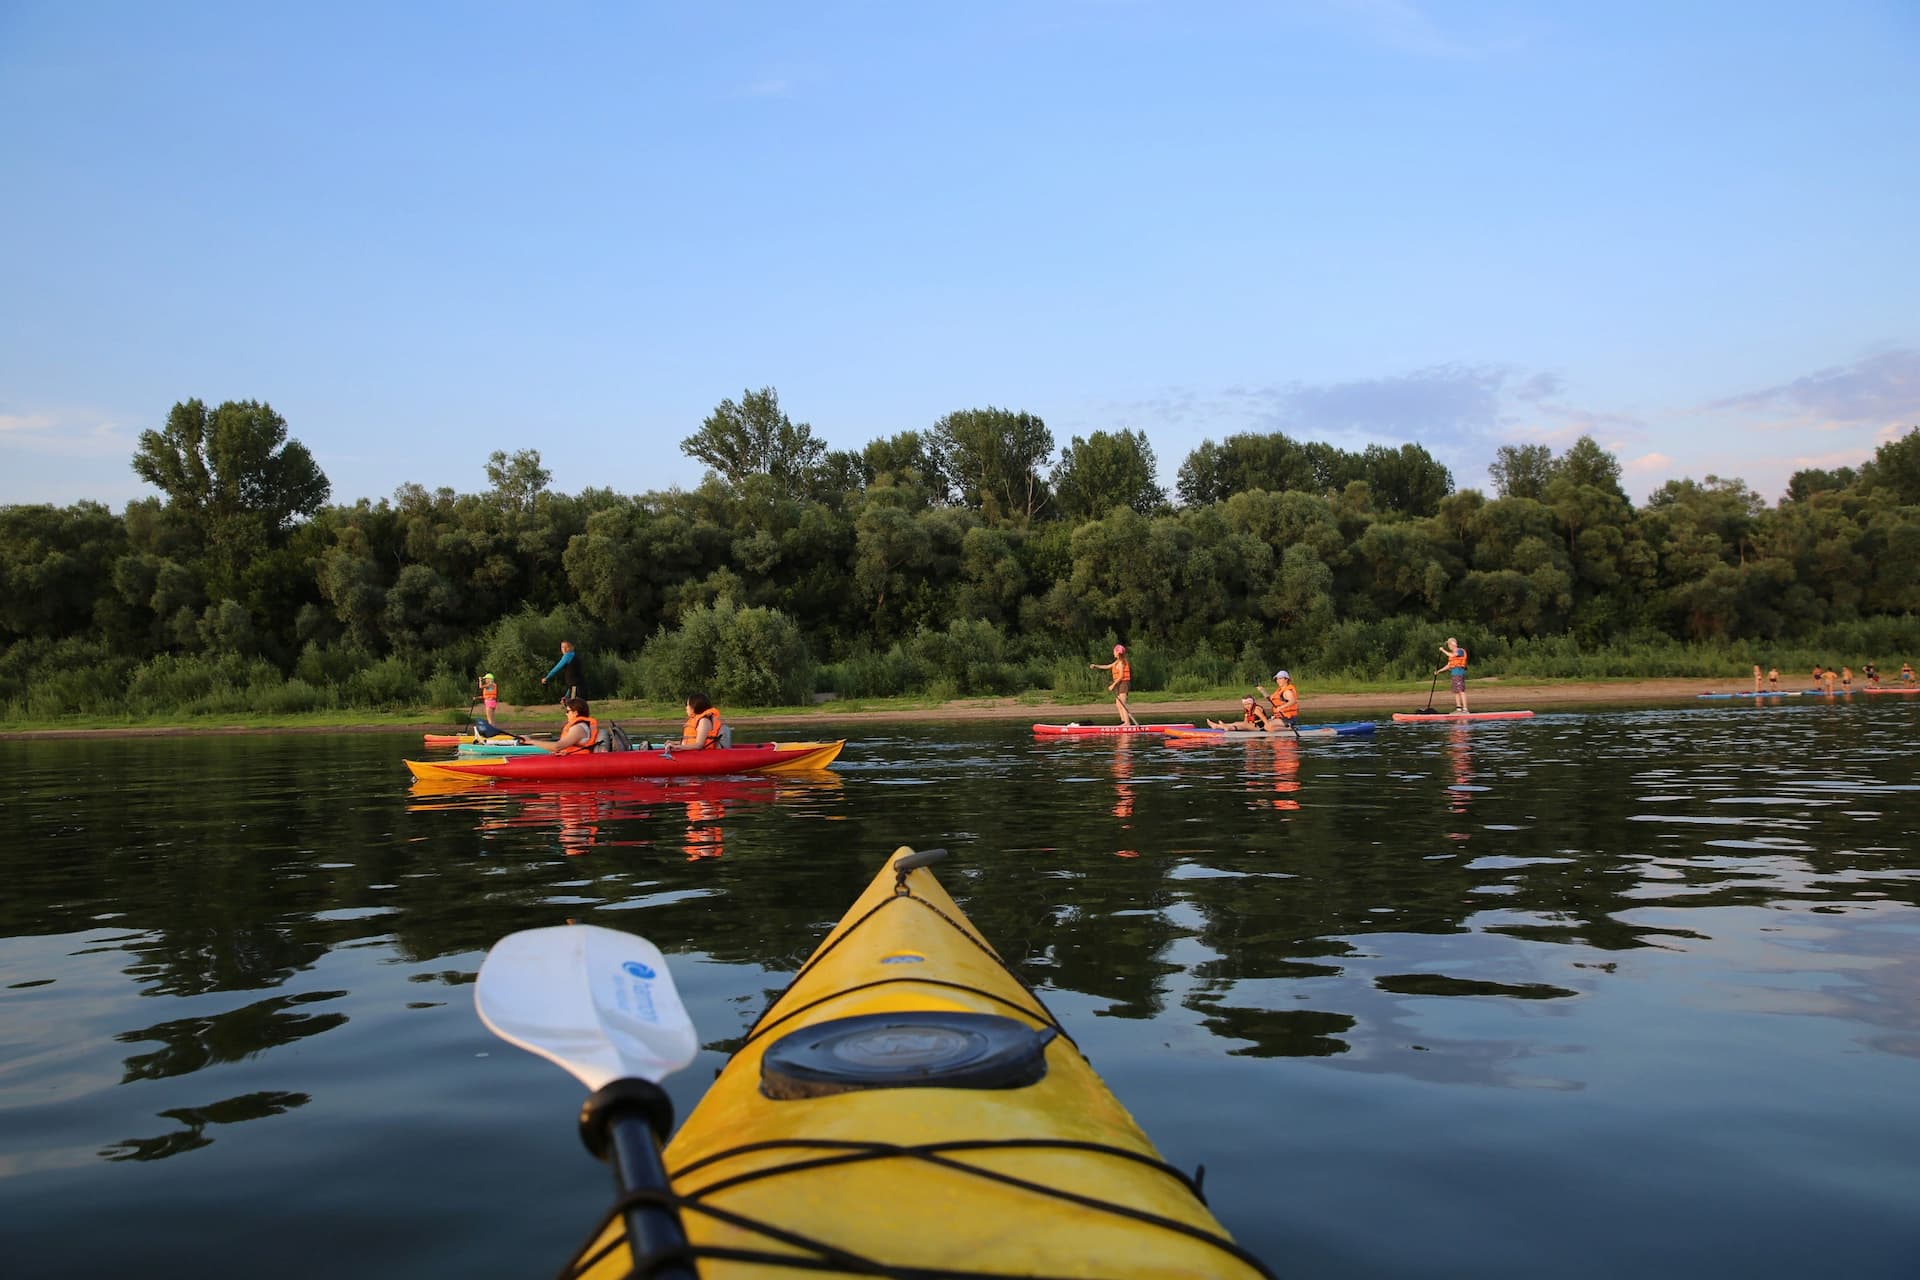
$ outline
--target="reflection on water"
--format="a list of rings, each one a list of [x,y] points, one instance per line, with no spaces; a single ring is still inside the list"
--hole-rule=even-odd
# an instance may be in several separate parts
[[[953,849],[943,880],[1007,960],[1045,992],[1114,1089],[1176,1164],[1206,1164],[1213,1207],[1242,1239],[1291,1274],[1615,1274],[1628,1271],[1902,1275],[1920,1240],[1912,1208],[1920,1135],[1920,709],[1910,700],[1544,714],[1533,721],[1179,747],[1150,736],[1041,742],[1017,726],[867,729],[827,775],[409,789],[395,738],[0,744],[15,794],[0,817],[0,1212],[26,1272],[203,1269],[209,1235],[288,1274],[521,1272],[555,1265],[607,1194],[570,1132],[579,1092],[560,1071],[493,1044],[472,1015],[468,989],[484,948],[507,931],[579,918],[645,933],[665,950],[708,1051],[667,1085],[684,1115],[725,1052],[897,843]],[[327,1249],[285,1249],[322,1230]]]
[[[689,861],[724,856],[726,815],[742,806],[820,802],[837,792],[843,780],[830,770],[813,773],[662,779],[600,780],[557,786],[534,783],[414,780],[409,810],[416,813],[446,811],[472,813],[477,832],[527,831],[551,834],[554,849],[569,856],[585,855],[597,848],[640,848],[679,841]]]

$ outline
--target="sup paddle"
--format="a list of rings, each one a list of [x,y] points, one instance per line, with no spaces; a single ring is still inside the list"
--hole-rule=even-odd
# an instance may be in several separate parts
[[[1440,672],[1436,670],[1433,674],[1433,678],[1430,687],[1429,695],[1424,708],[1416,710],[1413,714],[1434,714],[1433,701],[1434,694],[1437,689],[1437,679]]]
[[[556,1063],[592,1090],[580,1114],[581,1137],[595,1157],[610,1161],[623,1194],[671,1191],[659,1150],[674,1124],[672,1102],[658,1082],[692,1062],[700,1042],[659,949],[643,938],[598,926],[568,925],[516,932],[494,944],[481,966],[475,988],[475,1006],[483,1023],[502,1039]],[[677,1212],[668,1204],[639,1200],[625,1211],[627,1242],[634,1261],[683,1252],[687,1243]],[[643,1274],[693,1280],[696,1274],[689,1263],[667,1261]]]

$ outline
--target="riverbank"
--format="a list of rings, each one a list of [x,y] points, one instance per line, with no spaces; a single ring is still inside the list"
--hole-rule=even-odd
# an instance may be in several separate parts
[[[910,698],[823,702],[812,707],[729,712],[728,720],[737,726],[800,727],[814,722],[831,724],[1032,720],[1094,722],[1115,717],[1112,699],[1057,701],[1044,694],[937,701]],[[414,710],[383,714],[343,712],[234,721],[227,718],[154,724],[39,725],[0,729],[0,739],[291,733],[446,732],[459,718]],[[1469,681],[1470,706],[1482,711],[1582,704],[1643,703],[1685,699],[1706,692],[1737,692],[1747,686],[1724,679],[1689,678],[1589,680],[1546,680],[1487,677]],[[1364,713],[1415,710],[1427,705],[1429,685],[1317,693],[1310,687],[1303,690],[1303,722],[1350,719]],[[1239,691],[1224,691],[1204,698],[1152,693],[1136,694],[1129,702],[1142,721],[1179,721],[1236,715]],[[677,729],[682,718],[677,709],[640,702],[606,700],[595,703],[596,715],[628,725]],[[556,726],[561,716],[552,706],[499,706],[497,722],[531,732]],[[1451,695],[1443,685],[1432,693],[1435,707],[1450,707]]]

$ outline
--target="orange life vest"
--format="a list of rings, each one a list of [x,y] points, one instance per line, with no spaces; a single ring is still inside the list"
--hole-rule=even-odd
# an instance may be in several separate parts
[[[1457,646],[1455,651],[1449,657],[1446,665],[1448,669],[1458,668],[1464,670],[1468,664],[1468,655],[1464,646]]]
[[[1250,704],[1245,710],[1243,716],[1243,722],[1265,729],[1269,721],[1268,715],[1256,704]]]
[[[579,723],[588,725],[589,733],[584,743],[571,744],[560,749],[556,754],[565,755],[588,753],[592,751],[599,738],[599,727],[596,717],[576,717],[570,713],[562,732],[563,734]]]
[[[1126,657],[1116,657],[1111,669],[1114,682],[1130,681],[1131,672],[1130,663]]]
[[[697,736],[699,723],[704,719],[711,719],[705,748],[716,748],[720,747],[721,720],[717,709],[710,708],[686,719],[681,736],[684,743],[692,743]]]
[[[1290,682],[1276,688],[1274,696],[1276,714],[1285,721],[1292,721],[1298,716],[1299,700],[1296,688]]]

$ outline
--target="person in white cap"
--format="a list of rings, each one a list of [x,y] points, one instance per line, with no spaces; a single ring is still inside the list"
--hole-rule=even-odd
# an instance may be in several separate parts
[[[1272,727],[1272,717],[1252,696],[1244,696],[1240,699],[1242,706],[1242,717],[1239,721],[1228,722],[1212,719],[1207,720],[1208,727],[1228,731],[1266,731]]]
[[[1287,670],[1281,669],[1275,673],[1275,688],[1271,694],[1257,684],[1256,692],[1268,699],[1273,708],[1275,717],[1298,738],[1297,718],[1299,711],[1299,696]]]

